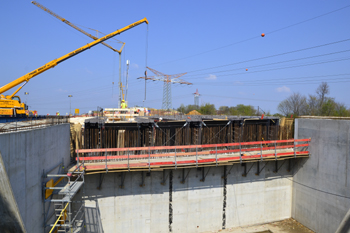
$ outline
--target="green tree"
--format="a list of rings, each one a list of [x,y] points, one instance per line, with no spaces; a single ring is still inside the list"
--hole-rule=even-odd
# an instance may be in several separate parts
[[[238,111],[239,115],[248,116],[250,116],[257,115],[257,111],[256,110],[253,106],[249,105],[238,104],[236,107],[237,111]]]
[[[179,108],[177,108],[177,112],[178,111],[182,113],[186,114],[193,110],[198,110],[198,106],[194,105],[189,105],[185,106],[184,104],[181,104]]]
[[[313,95],[309,95],[309,97],[307,101],[307,112],[309,115],[313,115],[314,116],[319,114],[319,98],[318,100],[317,96]]]
[[[335,115],[338,116],[345,117],[349,117],[350,115],[350,109],[347,109],[343,103],[337,103],[335,109],[335,113],[336,111]]]
[[[219,115],[230,115],[230,108],[227,106],[220,106],[218,112]]]
[[[207,103],[204,105],[200,106],[199,112],[204,115],[213,115],[217,114],[216,109],[214,105],[214,104]]]
[[[326,98],[322,100],[323,102],[321,106],[320,104],[320,115],[323,116],[334,116],[336,112],[336,103],[333,98]]]
[[[181,104],[179,108],[177,108],[177,111],[182,113],[185,114],[186,106],[185,108],[184,104]]]

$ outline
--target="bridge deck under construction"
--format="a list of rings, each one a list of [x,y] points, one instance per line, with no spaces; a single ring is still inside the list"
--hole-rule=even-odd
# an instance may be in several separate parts
[[[213,144],[195,145],[173,146],[139,147],[121,148],[89,149],[76,150],[78,155],[77,160],[78,164],[83,164],[86,174],[112,172],[139,171],[161,171],[165,169],[171,169],[197,167],[230,165],[236,163],[241,163],[265,161],[275,161],[282,160],[305,157],[309,157],[309,143],[311,139],[292,139],[286,140],[261,141],[236,143]]]

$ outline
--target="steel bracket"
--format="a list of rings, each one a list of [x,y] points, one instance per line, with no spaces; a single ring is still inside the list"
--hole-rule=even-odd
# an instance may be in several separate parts
[[[227,178],[227,175],[226,170],[227,170],[226,166],[223,166],[224,172],[223,176],[220,178],[225,179]]]
[[[163,173],[163,175],[161,185],[163,185],[163,187],[166,183],[167,177],[168,179],[169,173],[166,177],[165,174],[165,168],[162,173]]]
[[[205,169],[203,166],[201,170],[202,174],[202,179],[199,181],[204,182],[205,180],[205,179],[209,172],[211,168],[210,166],[206,174],[205,173]]]
[[[145,172],[141,171],[141,176],[142,184],[141,182],[140,187],[144,187],[145,185],[145,178],[144,173]]]
[[[259,176],[263,169],[264,169],[268,162],[265,162],[265,165],[263,166],[261,170],[257,170],[257,171],[256,175]]]
[[[278,166],[278,160],[276,160],[275,163],[275,170],[272,172],[277,173],[278,173],[278,172],[285,162],[286,161],[285,159],[279,167]]]
[[[184,184],[191,170],[191,168],[189,168],[186,177],[185,174],[185,169],[182,169],[182,180],[179,182],[182,184]]]
[[[105,173],[100,173],[99,180],[99,187],[98,185],[97,189],[100,190],[102,189],[102,185],[104,178]]]
[[[124,184],[126,173],[122,172],[124,173],[121,173],[121,183],[119,187],[122,189],[124,188]]]
[[[291,172],[294,166],[294,164],[292,160],[293,159],[289,159],[288,161],[288,165],[287,172]]]
[[[247,163],[243,163],[242,165],[244,168],[244,173],[241,175],[244,177],[246,177],[249,172],[252,168],[254,164],[253,162],[252,164],[248,170],[247,172]]]

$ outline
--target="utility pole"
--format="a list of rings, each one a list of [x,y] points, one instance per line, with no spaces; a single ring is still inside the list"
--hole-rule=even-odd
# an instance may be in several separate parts
[[[70,100],[70,117],[71,115],[71,97],[74,97],[72,95],[68,95],[68,96]]]
[[[119,88],[120,86],[119,92],[119,96],[118,105],[120,108],[121,102],[122,89],[121,74],[121,53],[119,53]]]
[[[126,81],[126,89],[125,98],[125,102],[128,103],[128,97],[127,99],[128,95],[127,96],[128,92],[128,71],[130,62],[128,59],[126,62],[127,66]]]

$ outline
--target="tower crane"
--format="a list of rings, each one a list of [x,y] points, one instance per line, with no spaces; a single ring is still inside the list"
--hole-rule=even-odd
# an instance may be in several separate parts
[[[153,72],[156,76],[157,77],[151,76],[140,77],[137,79],[142,79],[156,81],[160,81],[164,82],[163,89],[163,96],[162,109],[168,110],[172,108],[172,104],[171,85],[172,83],[176,83],[188,85],[192,85],[192,83],[183,80],[178,78],[180,77],[186,74],[186,73],[175,74],[173,75],[168,75],[154,69],[148,67],[146,68]]]
[[[26,115],[25,111],[28,107],[23,103],[21,103],[20,97],[15,95],[29,80],[38,75],[54,67],[60,63],[94,46],[107,40],[140,24],[144,23],[148,24],[148,20],[145,18],[134,23],[113,32],[81,47],[65,55],[53,60],[23,76],[18,78],[11,82],[1,87],[0,88],[0,116],[24,116]],[[19,85],[22,84],[13,94],[5,96],[3,93]]]
[[[32,1],[31,3],[50,14],[51,15],[68,25],[82,33],[91,38],[95,40],[99,39],[98,38],[85,31],[67,20],[64,18],[58,15],[39,3],[35,1]],[[120,40],[120,43],[123,43],[119,51],[106,43],[102,42],[101,44],[102,44],[111,49],[115,52],[118,52],[119,54],[119,81],[118,85],[119,89],[119,101],[118,105],[120,105],[122,92],[121,73],[121,54],[123,49],[125,45],[125,42],[121,42]]]

